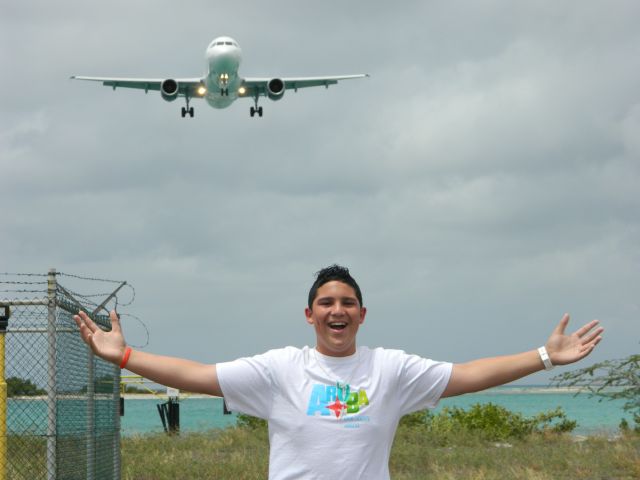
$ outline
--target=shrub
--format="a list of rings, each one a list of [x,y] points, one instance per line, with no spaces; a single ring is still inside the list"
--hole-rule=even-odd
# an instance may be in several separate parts
[[[237,414],[237,427],[253,430],[267,429],[267,421],[263,419],[248,415],[244,414]]]
[[[554,410],[546,412],[543,412],[533,417],[530,421],[533,421],[533,430],[537,432],[569,433],[573,431],[577,426],[577,422],[573,420],[569,420],[561,407],[559,407]],[[553,423],[555,419],[557,423]]]
[[[29,380],[16,377],[10,377],[6,379],[7,389],[7,397],[22,396],[37,396],[46,394],[45,390],[38,387],[32,382]]]
[[[637,434],[640,434],[640,414],[636,413],[633,416],[633,421],[635,425],[632,428],[628,421],[624,418],[620,421],[619,427],[620,431],[624,434],[628,434],[632,432],[632,431]]]
[[[424,434],[429,434],[434,443],[447,444],[459,438],[472,436],[479,439],[490,441],[502,441],[507,439],[520,438],[536,433],[563,433],[573,431],[578,423],[568,419],[562,408],[540,413],[532,417],[526,417],[519,413],[513,412],[501,406],[490,403],[473,405],[467,410],[457,407],[447,407],[435,415],[429,411],[419,411],[406,415],[401,418],[399,426],[404,429],[417,429],[424,430]],[[267,421],[244,414],[237,414],[237,427],[253,430],[267,429]]]
[[[438,443],[449,444],[453,437],[458,437],[470,434],[488,441],[500,441],[512,438],[521,438],[534,433],[561,433],[573,431],[578,423],[568,419],[561,408],[539,414],[529,418],[500,406],[490,403],[473,405],[467,410],[457,407],[448,407],[436,414],[426,411],[417,412],[404,416],[399,423],[402,428],[416,428],[423,429]]]

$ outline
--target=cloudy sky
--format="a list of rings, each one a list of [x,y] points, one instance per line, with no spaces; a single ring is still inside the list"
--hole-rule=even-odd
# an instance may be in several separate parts
[[[45,273],[50,266],[71,274],[126,280],[136,288],[136,302],[121,311],[139,316],[151,333],[146,350],[211,362],[227,360],[286,345],[313,344],[313,332],[302,314],[315,271],[335,262],[348,266],[361,285],[369,312],[359,344],[400,348],[432,358],[457,361],[539,347],[565,311],[572,314],[574,327],[594,318],[602,319],[607,334],[592,361],[638,353],[640,328],[640,4],[635,1],[406,1],[399,7],[388,2],[213,2],[125,1],[35,1],[3,2],[0,29],[2,74],[0,132],[0,272]],[[204,50],[220,34],[233,36],[244,50],[240,74],[266,77],[369,73],[369,79],[348,81],[332,87],[286,93],[281,102],[262,101],[264,118],[249,117],[250,100],[240,100],[224,111],[194,100],[195,118],[180,118],[181,101],[165,103],[157,93],[108,89],[97,84],[70,81],[70,75],[165,77],[194,77],[205,72]],[[123,317],[129,342],[146,344],[145,329],[133,317]],[[542,383],[549,377],[539,373],[527,382]]]

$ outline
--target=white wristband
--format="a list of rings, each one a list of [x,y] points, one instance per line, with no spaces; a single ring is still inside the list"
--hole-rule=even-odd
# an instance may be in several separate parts
[[[545,370],[549,371],[553,369],[554,367],[546,350],[545,346],[543,346],[537,349],[540,356],[542,362],[543,362]]]

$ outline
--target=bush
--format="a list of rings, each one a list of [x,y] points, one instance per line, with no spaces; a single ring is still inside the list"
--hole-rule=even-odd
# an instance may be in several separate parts
[[[126,384],[125,386],[124,384],[124,389],[123,393],[128,394],[147,394],[152,395],[154,392],[150,389],[144,388],[140,388],[136,386]]]
[[[7,397],[22,396],[33,396],[46,395],[46,391],[43,389],[37,387],[34,383],[29,380],[16,377],[10,377],[6,379],[7,389]]]
[[[632,431],[637,434],[640,434],[640,414],[636,413],[633,416],[633,421],[635,425],[632,428],[627,420],[623,418],[620,423],[619,426],[620,431],[624,434],[628,434],[632,432]]]
[[[263,419],[244,414],[237,414],[237,427],[253,430],[267,429],[267,421]]]
[[[402,428],[416,428],[423,429],[435,439],[439,439],[439,443],[449,443],[452,438],[470,434],[487,441],[501,441],[511,438],[521,438],[534,433],[561,433],[573,431],[578,423],[568,419],[561,408],[539,414],[533,417],[528,418],[518,413],[512,412],[505,408],[491,403],[486,404],[474,404],[467,410],[457,407],[447,407],[437,414],[426,411],[417,412],[404,416],[399,423]]]
[[[457,407],[448,407],[436,414],[426,411],[420,411],[409,414],[402,417],[398,426],[402,429],[423,430],[422,434],[429,435],[434,442],[440,444],[448,444],[460,438],[469,437],[487,441],[503,441],[508,439],[521,438],[531,434],[552,433],[558,434],[573,431],[578,423],[568,419],[562,408],[540,413],[532,417],[525,417],[519,413],[513,412],[501,406],[490,403],[473,405],[467,410]],[[266,420],[243,414],[237,414],[237,427],[252,430],[267,430],[267,424]]]
[[[554,410],[546,412],[543,412],[533,417],[530,421],[533,421],[533,428],[534,432],[570,433],[576,428],[577,422],[573,420],[569,420],[561,407],[559,407]],[[558,421],[554,424],[554,420]]]

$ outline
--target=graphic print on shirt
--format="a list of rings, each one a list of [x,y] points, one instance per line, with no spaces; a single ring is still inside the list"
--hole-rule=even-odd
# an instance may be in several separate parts
[[[340,384],[336,385],[314,384],[310,395],[307,412],[307,416],[333,416],[338,419],[350,420],[349,415],[359,414],[363,407],[369,405],[369,399],[364,389],[352,392],[349,384],[343,385]]]

